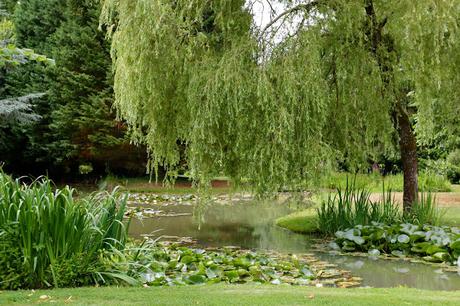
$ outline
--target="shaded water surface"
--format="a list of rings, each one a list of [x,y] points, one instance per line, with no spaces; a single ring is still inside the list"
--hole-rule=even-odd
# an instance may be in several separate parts
[[[156,209],[160,210],[169,216],[155,216],[139,220],[134,218],[131,223],[130,234],[136,237],[152,233],[154,237],[162,235],[169,236],[190,237],[196,240],[198,244],[205,246],[227,246],[231,245],[251,249],[272,250],[281,252],[292,253],[312,252],[312,237],[293,233],[278,227],[274,223],[275,218],[294,212],[297,208],[289,205],[277,203],[260,203],[247,201],[230,204],[215,204],[209,205],[198,214],[191,204],[160,205],[154,205]],[[439,268],[428,265],[392,260],[373,259],[362,257],[344,256],[316,253],[319,258],[338,265],[342,269],[352,271],[353,275],[363,277],[362,286],[385,287],[405,286],[423,289],[444,290],[460,290],[460,273],[443,273]]]

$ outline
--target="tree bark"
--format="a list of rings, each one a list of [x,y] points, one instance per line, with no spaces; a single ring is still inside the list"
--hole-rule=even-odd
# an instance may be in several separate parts
[[[399,111],[397,117],[397,124],[399,136],[399,143],[402,163],[404,180],[403,187],[403,209],[405,213],[409,212],[412,208],[412,204],[418,200],[418,172],[417,149],[416,138],[410,121],[409,116],[406,112]]]
[[[399,142],[403,171],[404,180],[403,187],[403,209],[405,213],[409,212],[412,208],[412,204],[418,200],[418,174],[417,147],[415,134],[411,124],[409,115],[406,108],[402,106],[401,101],[398,101],[392,114],[395,126],[399,135]],[[386,51],[382,54],[395,52],[391,37],[387,36],[387,40],[383,40],[383,34],[382,30],[388,21],[386,17],[379,22],[374,7],[372,0],[366,0],[365,5],[365,10],[369,21],[366,35],[369,37],[370,46],[370,50],[376,59],[382,74],[382,80],[386,87],[391,87],[392,82],[393,68],[389,58],[386,58],[379,54],[378,49],[381,48]]]

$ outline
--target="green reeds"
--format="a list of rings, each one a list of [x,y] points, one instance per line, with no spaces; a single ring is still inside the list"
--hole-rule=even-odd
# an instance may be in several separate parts
[[[334,234],[336,231],[351,228],[357,225],[368,225],[374,222],[389,224],[405,222],[420,224],[427,224],[438,225],[441,215],[437,207],[435,198],[429,193],[422,193],[418,201],[413,204],[410,213],[403,214],[402,208],[393,198],[391,190],[385,190],[385,185],[383,185],[381,199],[373,202],[371,199],[371,193],[366,188],[355,188],[355,180],[350,182],[347,177],[345,188],[337,188],[336,194],[332,196],[330,194],[327,200],[322,202],[320,206],[317,210],[318,218],[318,226],[321,232],[328,234]]]
[[[126,200],[119,201],[115,194],[100,194],[78,201],[73,199],[73,189],[67,187],[57,190],[47,178],[40,178],[29,185],[22,184],[19,180],[14,180],[0,172],[0,236],[2,240],[0,246],[0,288],[37,288],[53,286],[57,287],[66,285],[66,280],[72,279],[72,275],[85,279],[90,283],[104,282],[98,270],[104,268],[99,265],[101,253],[124,249],[127,237],[127,227],[123,222]],[[10,271],[8,275],[2,275],[2,271]]]
[[[436,200],[435,196],[430,193],[421,193],[418,198],[418,200],[414,203],[412,205],[410,212],[404,215],[404,219],[406,222],[423,225],[424,224],[440,225],[440,220],[442,216],[441,210],[437,206]]]
[[[356,188],[354,180],[350,182],[347,177],[345,188],[337,188],[337,193],[333,196],[329,195],[327,200],[322,202],[320,207],[317,209],[318,219],[318,224],[320,231],[326,234],[333,234],[339,230],[350,228],[358,224],[365,225],[375,222],[380,222],[384,223],[397,222],[401,220],[401,215],[399,207],[392,199],[391,191],[383,191],[382,200],[373,203],[370,198],[371,194],[370,191],[364,188]]]

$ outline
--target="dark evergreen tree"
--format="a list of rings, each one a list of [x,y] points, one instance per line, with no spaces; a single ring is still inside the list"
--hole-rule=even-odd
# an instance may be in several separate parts
[[[104,33],[98,30],[100,7],[97,2],[90,0],[69,0],[63,15],[64,20],[54,34],[50,37],[48,47],[52,56],[56,61],[56,66],[49,77],[49,97],[52,107],[50,130],[53,139],[47,147],[55,163],[64,166],[66,170],[72,173],[89,171],[92,167],[98,173],[106,171],[129,171],[133,166],[135,172],[143,171],[144,167],[143,163],[136,162],[126,166],[124,160],[140,161],[145,152],[129,145],[129,140],[125,135],[126,130],[122,123],[115,122],[115,116],[111,108],[113,101],[110,50],[109,44],[105,39]]]
[[[100,5],[96,0],[25,0],[16,5],[14,16],[16,39],[18,46],[26,46],[53,58],[56,64],[52,67],[35,67],[24,65],[7,76],[4,98],[19,96],[26,92],[46,92],[46,95],[35,102],[34,111],[39,114],[41,119],[30,127],[22,127],[11,138],[9,166],[12,171],[40,174],[46,171],[52,175],[67,173],[72,176],[94,170],[92,174],[100,174],[107,171],[139,174],[145,170],[144,158],[145,150],[131,146],[126,136],[126,127],[115,120],[115,115],[112,111],[113,96],[111,71],[110,48],[102,32],[98,30]]]

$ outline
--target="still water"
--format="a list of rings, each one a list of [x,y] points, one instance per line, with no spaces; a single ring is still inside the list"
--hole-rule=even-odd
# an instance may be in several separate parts
[[[154,237],[165,236],[190,237],[196,240],[198,244],[206,247],[237,246],[249,249],[270,250],[289,253],[312,253],[313,237],[293,233],[274,225],[275,219],[295,211],[300,208],[284,203],[262,203],[251,201],[246,201],[229,204],[212,204],[198,210],[191,204],[172,203],[153,205],[148,206],[162,213],[158,216],[147,217],[140,220],[133,217],[130,228],[130,236],[137,237],[150,234]],[[388,287],[405,286],[423,289],[442,290],[460,290],[460,273],[443,272],[438,268],[427,265],[391,260],[374,259],[362,257],[344,256],[316,253],[317,257],[335,264],[342,269],[351,271],[355,276],[363,277],[362,286],[381,287]]]

